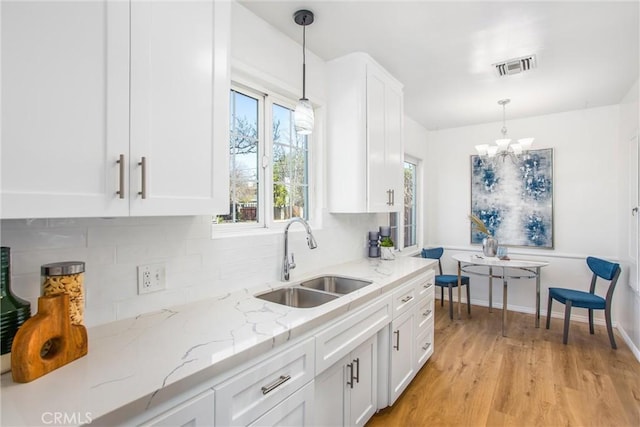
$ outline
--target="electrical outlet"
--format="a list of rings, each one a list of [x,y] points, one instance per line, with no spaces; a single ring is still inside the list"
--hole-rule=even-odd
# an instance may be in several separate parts
[[[165,278],[166,274],[165,263],[157,263],[155,264],[140,265],[137,267],[138,277],[138,294],[141,295],[166,289],[166,282]]]

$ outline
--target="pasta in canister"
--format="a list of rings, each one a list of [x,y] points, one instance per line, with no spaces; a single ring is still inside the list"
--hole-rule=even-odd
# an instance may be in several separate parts
[[[84,317],[84,262],[74,261],[69,262],[65,262],[42,265],[41,270],[42,281],[41,290],[43,296],[55,295],[63,292],[69,296],[69,313],[71,324],[78,325],[82,325]]]

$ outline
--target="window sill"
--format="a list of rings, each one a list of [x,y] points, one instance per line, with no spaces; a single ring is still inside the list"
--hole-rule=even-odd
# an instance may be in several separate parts
[[[275,224],[273,227],[247,226],[234,227],[234,225],[219,226],[214,224],[212,227],[212,239],[219,239],[244,237],[278,235],[283,234],[287,221]],[[304,228],[293,227],[288,231],[291,233],[304,232]],[[313,233],[322,229],[322,227],[318,226],[313,223],[309,223]]]

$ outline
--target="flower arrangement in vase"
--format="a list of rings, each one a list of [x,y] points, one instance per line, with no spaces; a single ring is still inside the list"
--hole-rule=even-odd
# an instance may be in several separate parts
[[[468,217],[475,226],[477,231],[486,235],[482,242],[483,250],[483,254],[488,257],[495,257],[497,254],[498,242],[491,234],[482,220],[477,216],[472,214]]]

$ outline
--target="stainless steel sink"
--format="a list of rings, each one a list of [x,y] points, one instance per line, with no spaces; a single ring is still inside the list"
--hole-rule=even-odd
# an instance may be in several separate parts
[[[254,297],[268,301],[296,308],[310,308],[318,306],[331,301],[339,297],[340,296],[297,287],[288,287],[274,290],[256,295]]]
[[[323,291],[342,295],[347,294],[362,288],[371,284],[372,282],[370,281],[339,276],[322,276],[311,279],[301,282],[300,286],[307,288],[315,289]]]

